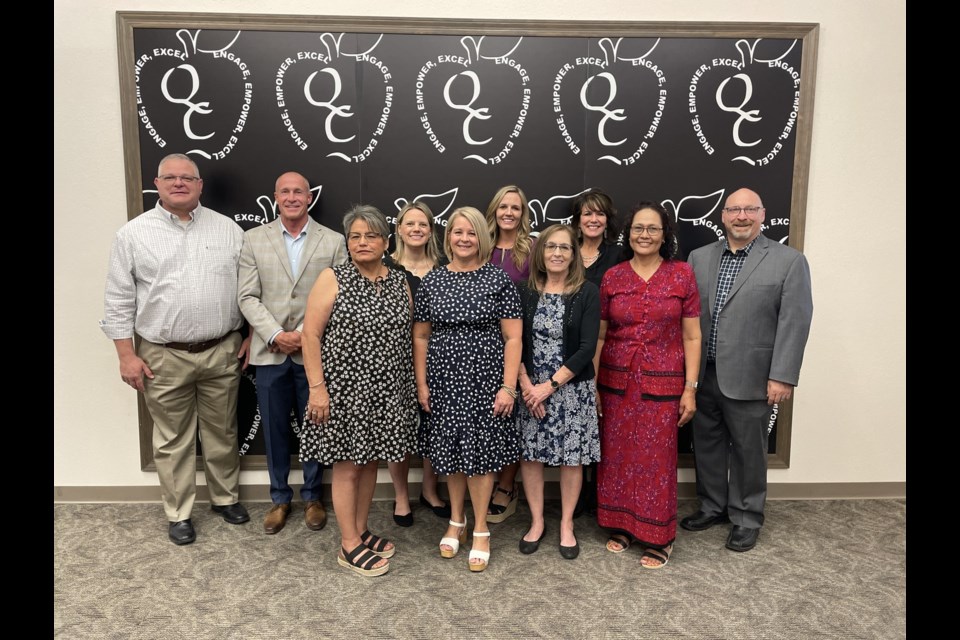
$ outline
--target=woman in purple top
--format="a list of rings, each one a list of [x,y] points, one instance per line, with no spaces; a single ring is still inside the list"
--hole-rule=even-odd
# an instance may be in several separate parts
[[[498,190],[487,207],[486,221],[493,240],[494,249],[489,262],[502,268],[514,283],[527,283],[530,271],[530,257],[536,240],[531,237],[531,214],[527,197],[517,185],[507,185]],[[519,466],[519,460],[503,467],[490,502],[487,522],[498,523],[504,521],[515,512],[518,501],[518,492],[514,482]]]

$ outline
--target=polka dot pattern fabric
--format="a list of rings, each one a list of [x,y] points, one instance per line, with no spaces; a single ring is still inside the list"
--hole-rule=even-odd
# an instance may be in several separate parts
[[[431,412],[421,424],[423,451],[439,474],[464,473],[469,476],[499,471],[504,465],[517,461],[520,455],[520,437],[514,416],[500,418],[493,415],[494,399],[503,381],[504,367],[504,344],[500,320],[521,318],[519,294],[508,275],[500,268],[488,263],[473,271],[455,272],[445,268],[434,269],[425,276],[417,292],[414,321],[432,323],[427,358],[427,376]]]

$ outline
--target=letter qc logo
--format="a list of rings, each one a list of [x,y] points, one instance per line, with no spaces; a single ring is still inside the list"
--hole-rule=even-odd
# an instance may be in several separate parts
[[[524,39],[489,38],[484,46],[485,37],[465,36],[460,41],[466,54],[440,54],[426,61],[418,71],[414,83],[414,94],[419,122],[430,146],[441,154],[452,148],[466,160],[471,160],[487,165],[499,164],[507,158],[521,134],[529,112],[531,98],[530,77],[522,63],[511,57]],[[506,52],[494,56],[490,49],[506,42]],[[482,55],[482,48],[492,55]]]
[[[639,57],[620,56],[628,46],[636,46],[644,41],[602,38],[595,44],[603,56],[587,55],[563,64],[558,70],[552,84],[552,110],[559,133],[568,149],[576,156],[585,148],[599,144],[599,154],[596,159],[622,166],[633,165],[645,154],[661,123],[667,99],[666,74],[651,57],[659,42],[659,38]],[[587,125],[582,140],[574,124],[584,121],[584,113]],[[577,81],[584,73],[586,78],[577,86]],[[576,69],[582,73],[569,73]]]
[[[373,53],[384,36],[380,33],[373,44],[360,53],[346,53],[347,44],[356,46],[363,35],[322,33],[319,37],[323,50],[299,51],[285,58],[278,67],[274,80],[274,96],[284,137],[289,139],[301,152],[313,147],[321,150],[326,157],[339,159],[349,163],[362,163],[374,153],[389,122],[394,100],[393,76],[388,65]],[[382,104],[374,94],[364,99],[376,104],[374,112],[366,111],[359,113],[358,87],[354,79],[358,77],[357,65],[369,65],[374,68],[375,88],[380,87],[383,92]],[[364,92],[371,88],[364,85]]]
[[[785,51],[775,58],[761,58],[757,55],[761,39],[751,42],[741,39],[736,42],[737,58],[716,57],[698,67],[690,79],[687,89],[687,105],[693,132],[699,146],[708,154],[755,166],[763,166],[770,163],[781,151],[796,125],[800,103],[800,74],[790,59],[798,40],[790,41]],[[768,47],[782,47],[784,40],[765,43]]]
[[[134,63],[137,116],[141,124],[141,144],[179,150],[186,149],[186,153],[214,160],[222,160],[235,148],[248,122],[253,99],[253,82],[251,70],[243,59],[229,51],[241,36],[241,31],[224,35],[218,32],[203,33],[204,48],[200,47],[201,30],[180,29],[176,33],[179,47],[157,47],[141,54]]]

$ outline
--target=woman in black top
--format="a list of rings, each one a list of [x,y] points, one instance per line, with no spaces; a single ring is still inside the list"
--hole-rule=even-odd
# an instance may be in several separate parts
[[[610,197],[600,189],[590,189],[573,200],[572,207],[572,225],[576,232],[586,279],[599,289],[604,275],[610,268],[632,256],[631,252],[624,253],[624,248],[620,246],[620,235],[615,208]],[[583,465],[583,480],[580,498],[575,509],[575,516],[579,516],[584,510],[591,514],[596,512],[596,464]]]
[[[403,270],[414,297],[423,277],[431,270],[447,262],[441,256],[434,230],[434,219],[430,209],[425,203],[414,201],[403,207],[397,217],[395,238],[396,250],[391,254],[385,254],[383,262],[387,267]],[[414,524],[408,489],[409,458],[399,462],[389,462],[388,466],[395,492],[394,519],[399,526],[409,527]],[[419,502],[430,509],[439,517],[450,518],[450,506],[438,496],[438,479],[428,458],[423,457],[422,487]]]
[[[535,552],[546,533],[543,511],[544,466],[560,466],[562,513],[560,525],[560,554],[569,560],[578,556],[579,548],[573,529],[573,514],[580,492],[582,476],[581,466],[600,461],[600,446],[593,364],[600,323],[599,288],[586,280],[572,228],[566,225],[552,225],[541,234],[532,255],[528,285],[519,287],[523,312],[523,348],[519,379],[524,401],[516,417],[523,439],[522,469],[524,490],[531,512],[531,526],[519,543],[520,552],[527,554]]]
[[[577,197],[572,204],[572,226],[576,231],[586,278],[599,288],[604,274],[609,268],[631,256],[623,256],[623,248],[619,246],[620,234],[612,201],[608,195],[597,189],[590,189]]]

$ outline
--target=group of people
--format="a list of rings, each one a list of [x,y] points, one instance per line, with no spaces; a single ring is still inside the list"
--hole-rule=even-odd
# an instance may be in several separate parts
[[[641,202],[630,211],[621,234],[612,200],[600,190],[587,190],[573,202],[572,225],[554,224],[533,237],[527,197],[516,185],[501,188],[483,213],[470,206],[454,210],[440,239],[429,207],[418,201],[405,206],[396,221],[394,253],[388,254],[390,227],[377,208],[359,204],[344,215],[342,235],[310,219],[311,190],[303,175],[285,172],[276,182],[277,220],[244,233],[231,220],[199,204],[202,184],[196,163],[180,153],[162,159],[157,175],[158,204],[120,229],[111,252],[102,329],[115,342],[123,381],[143,393],[154,424],[154,452],[172,542],[186,545],[196,538],[190,517],[196,490],[193,469],[198,424],[212,508],[231,524],[250,519],[239,500],[236,400],[240,371],[249,362],[257,366],[257,393],[265,436],[272,505],[263,523],[266,534],[278,533],[291,513],[290,458],[300,454],[305,525],[319,531],[328,519],[320,496],[323,468],[332,467],[332,500],[342,539],[337,563],[364,576],[386,574],[396,545],[370,530],[368,519],[380,461],[387,461],[395,489],[394,522],[403,527],[414,523],[406,477],[411,453],[423,456],[422,504],[449,521],[437,547],[441,558],[454,558],[468,539],[467,493],[474,513],[468,569],[483,572],[490,560],[490,524],[516,513],[520,472],[531,519],[518,551],[534,554],[547,534],[544,512],[544,468],[560,467],[559,553],[569,560],[579,556],[573,518],[585,505],[611,534],[605,548],[617,554],[638,547],[642,568],[666,566],[677,534],[677,430],[692,421],[699,510],[679,523],[693,532],[732,521],[726,547],[743,552],[755,546],[764,515],[769,406],[789,398],[796,384],[812,314],[809,267],[801,253],[761,235],[765,212],[759,194],[744,188],[730,194],[722,213],[726,237],[678,261],[675,223],[658,202]],[[439,496],[437,476],[446,476],[449,504]],[[291,413],[302,428],[294,438]]]

